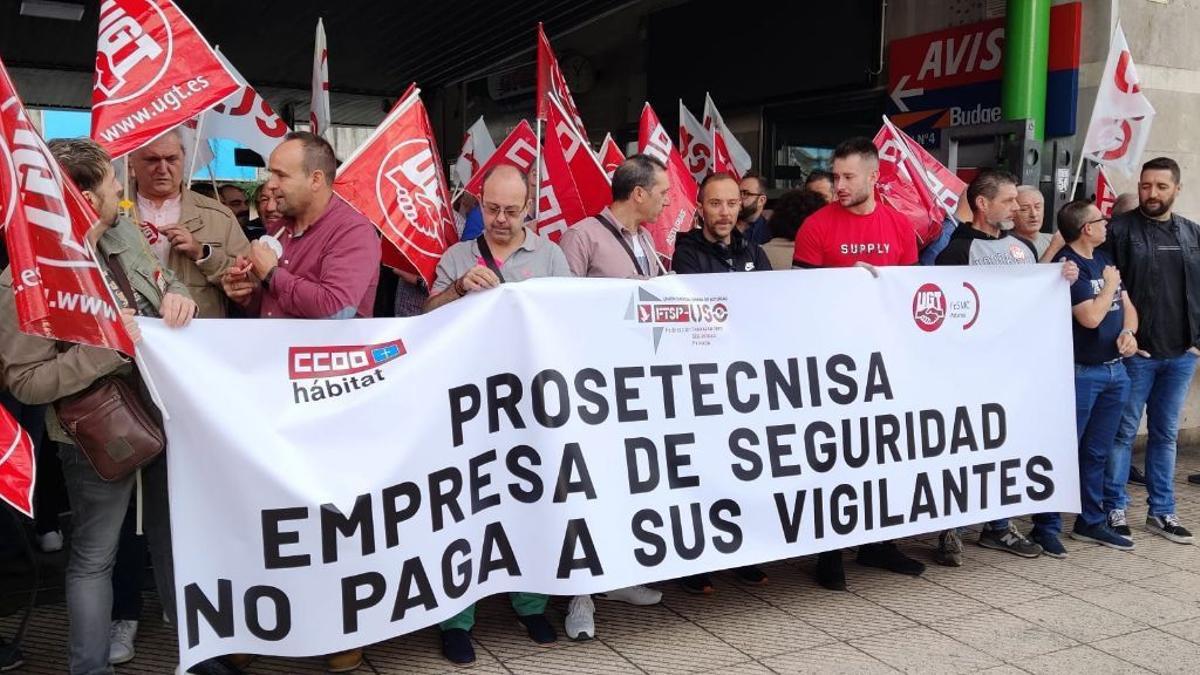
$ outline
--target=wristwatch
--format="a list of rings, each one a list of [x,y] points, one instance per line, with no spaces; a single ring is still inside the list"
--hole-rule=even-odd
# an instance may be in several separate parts
[[[273,276],[278,268],[278,265],[270,269],[264,277],[261,282],[262,287],[265,289],[270,289],[270,282]]]

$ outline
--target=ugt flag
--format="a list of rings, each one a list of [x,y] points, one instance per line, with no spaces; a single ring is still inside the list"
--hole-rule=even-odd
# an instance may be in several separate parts
[[[0,406],[0,500],[4,501],[28,517],[33,517],[33,496],[36,479],[36,465],[32,440],[28,434],[4,407]]]
[[[171,0],[104,0],[100,6],[99,32],[92,102],[91,136],[116,159],[148,143],[166,131],[218,104],[238,89],[238,83],[190,21]]]
[[[712,171],[713,161],[713,137],[715,132],[706,129],[692,114],[686,107],[681,99],[679,103],[679,120],[678,148],[687,168],[697,183],[701,182]]]
[[[600,149],[599,158],[604,169],[610,180],[617,167],[627,159],[609,132],[605,137]]]
[[[656,252],[670,260],[674,251],[676,234],[691,228],[697,207],[697,184],[649,103],[645,103],[641,117],[639,128],[639,151],[658,159],[666,165],[670,187],[668,193],[669,204],[664,208],[657,221],[649,226],[654,239]]]
[[[1123,31],[1118,23],[1113,36],[1108,56],[1082,150],[1083,156],[1102,165],[1114,167],[1127,176],[1135,175],[1148,140],[1155,110],[1141,89],[1135,67]]]

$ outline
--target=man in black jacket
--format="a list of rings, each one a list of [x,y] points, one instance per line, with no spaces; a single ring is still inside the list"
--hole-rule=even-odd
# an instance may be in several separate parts
[[[720,173],[707,176],[701,183],[698,196],[702,227],[678,236],[672,262],[672,270],[679,274],[763,271],[770,271],[771,267],[763,248],[744,236],[736,227],[739,212],[742,207],[739,182],[728,174]],[[698,574],[680,580],[685,591],[698,594],[712,594],[713,587],[709,574]],[[755,565],[736,568],[735,573],[744,584],[759,585],[767,583],[767,575]]]
[[[711,174],[703,180],[699,190],[699,203],[702,227],[678,236],[672,262],[672,270],[680,274],[755,271],[771,271],[770,263],[761,246],[748,240],[736,227],[738,214],[742,206],[739,182],[727,173]]]
[[[1132,444],[1144,409],[1147,416],[1148,438],[1145,462],[1149,507],[1146,529],[1179,544],[1193,544],[1192,534],[1181,525],[1176,514],[1173,485],[1179,419],[1200,351],[1200,232],[1200,225],[1171,211],[1180,189],[1180,171],[1176,161],[1162,156],[1144,163],[1138,186],[1139,208],[1112,219],[1104,248],[1113,259],[1141,320],[1136,336],[1141,351],[1125,360],[1131,383],[1130,393],[1106,470],[1104,500],[1110,527],[1123,537],[1131,535],[1125,514],[1128,501],[1125,485],[1129,472]]]

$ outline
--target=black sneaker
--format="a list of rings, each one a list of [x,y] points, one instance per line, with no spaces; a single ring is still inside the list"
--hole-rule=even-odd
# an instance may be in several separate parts
[[[752,565],[736,568],[734,572],[737,579],[745,584],[759,586],[764,585],[768,583],[768,577],[759,567]]]
[[[816,580],[819,585],[828,590],[843,591],[847,589],[841,550],[835,550],[819,553],[817,558],[816,575]]]
[[[1042,553],[1047,556],[1058,559],[1064,559],[1068,557],[1068,553],[1057,535],[1035,531],[1030,538],[1042,548]]]
[[[1193,544],[1193,535],[1180,524],[1178,517],[1174,514],[1167,514],[1160,516],[1148,516],[1146,522],[1146,530],[1158,534],[1171,541],[1181,544]]]
[[[1146,478],[1143,472],[1135,466],[1131,464],[1127,483],[1131,484],[1145,486],[1146,484]]]
[[[999,530],[992,530],[985,527],[981,532],[977,543],[982,547],[1008,552],[1024,558],[1038,558],[1043,551],[1041,546],[1024,536],[1011,523],[1007,529]]]
[[[8,643],[2,638],[0,638],[0,672],[14,670],[23,666],[25,662],[22,653],[16,645]]]
[[[1195,473],[1187,476],[1187,481],[1191,484],[1200,485],[1200,473]]]
[[[943,531],[940,535],[938,547],[933,556],[936,563],[943,566],[954,567],[961,567],[963,563],[963,549],[960,535],[956,529]]]
[[[1115,533],[1123,537],[1131,537],[1131,530],[1128,525],[1125,509],[1114,509],[1109,512],[1107,519],[1108,527]]]
[[[475,651],[472,644],[469,632],[462,629],[449,629],[441,631],[442,653],[445,658],[455,664],[472,664],[476,659]]]
[[[714,588],[710,578],[707,574],[698,574],[681,579],[680,582],[683,589],[689,593],[707,595],[714,593]]]
[[[529,637],[536,643],[541,645],[550,644],[558,641],[558,637],[557,632],[544,614],[535,614],[531,615],[518,616],[518,620],[526,629]]]
[[[1130,551],[1136,548],[1132,540],[1118,534],[1105,525],[1088,526],[1077,524],[1069,535],[1072,539],[1085,542],[1093,543],[1124,551]]]
[[[858,548],[857,562],[862,565],[884,569],[897,573],[913,576],[920,576],[926,568],[924,564],[902,553],[894,543],[890,541],[863,545]]]

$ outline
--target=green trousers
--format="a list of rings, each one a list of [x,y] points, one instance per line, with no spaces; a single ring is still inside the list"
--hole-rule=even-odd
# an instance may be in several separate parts
[[[540,594],[517,592],[509,594],[512,606],[518,616],[526,616],[544,613],[549,596]],[[475,605],[472,604],[458,614],[439,624],[440,630],[460,629],[470,631],[475,623]]]

